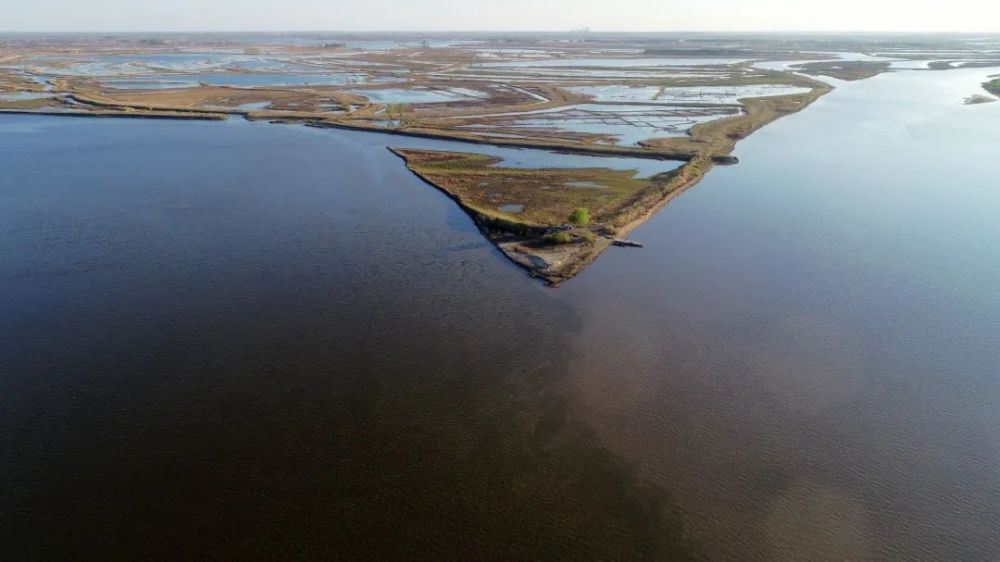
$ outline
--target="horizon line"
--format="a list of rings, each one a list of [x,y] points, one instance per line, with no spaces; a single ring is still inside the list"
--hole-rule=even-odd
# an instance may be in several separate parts
[[[757,34],[780,33],[809,34],[885,34],[889,35],[920,34],[975,34],[1000,35],[1000,30],[990,31],[976,30],[862,30],[785,29],[757,30],[686,29],[682,30],[597,30],[593,29],[581,30],[506,30],[444,29],[439,30],[373,29],[344,30],[294,29],[236,29],[228,30],[212,29],[200,30],[194,29],[178,30],[31,30],[0,29],[1,34],[40,34],[45,33],[66,34],[70,33],[89,34],[132,34],[151,33],[170,34],[201,33],[270,33],[355,34],[360,33],[383,34],[403,34],[407,33],[420,34],[437,34],[452,33],[471,34],[475,33],[490,34],[574,34],[578,35],[597,34],[673,34],[696,33],[735,34]]]

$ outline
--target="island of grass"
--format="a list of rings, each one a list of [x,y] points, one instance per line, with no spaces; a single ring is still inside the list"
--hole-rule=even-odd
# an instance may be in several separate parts
[[[890,70],[890,63],[881,61],[818,61],[794,65],[794,67],[807,74],[825,76],[850,81],[864,80]]]
[[[639,142],[640,146],[654,150],[661,154],[676,154],[709,157],[713,162],[734,163],[734,159],[729,156],[735,147],[736,142],[748,136],[755,131],[780,117],[798,112],[832,90],[831,86],[818,82],[810,82],[811,88],[807,93],[779,96],[741,99],[740,103],[744,110],[741,114],[699,124],[690,129],[687,135],[649,139]]]
[[[701,159],[649,178],[638,178],[636,172],[602,168],[570,169],[523,169],[498,166],[500,159],[482,154],[391,148],[417,176],[446,193],[470,214],[483,233],[512,261],[554,286],[574,276],[610,245],[685,188],[698,180],[703,166],[711,165]]]

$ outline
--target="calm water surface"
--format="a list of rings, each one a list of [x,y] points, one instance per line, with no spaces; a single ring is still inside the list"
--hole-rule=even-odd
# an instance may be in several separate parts
[[[558,293],[579,312],[583,328],[575,339],[567,390],[580,414],[597,427],[603,443],[673,494],[688,527],[713,558],[816,559],[995,560],[1000,552],[1000,338],[1000,227],[1000,186],[995,179],[996,150],[1000,143],[1000,104],[973,107],[960,104],[989,72],[902,72],[843,86],[805,112],[771,125],[738,146],[741,165],[715,169],[707,179],[630,236],[650,244],[641,252],[610,252]]]
[[[384,146],[417,142],[383,135],[255,124],[0,117],[0,495],[0,550],[14,559],[415,559],[710,559],[995,560],[1000,550],[1000,296],[1000,230],[996,227],[1000,198],[993,167],[1000,136],[1000,107],[960,105],[989,71],[900,72],[840,88],[808,110],[769,126],[738,146],[742,164],[719,169],[633,234],[647,248],[609,251],[579,277],[557,290],[545,289],[505,261],[446,197],[416,180]]]

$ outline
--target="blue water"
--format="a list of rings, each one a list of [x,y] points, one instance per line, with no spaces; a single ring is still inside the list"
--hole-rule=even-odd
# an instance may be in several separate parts
[[[393,88],[374,90],[355,90],[351,92],[366,97],[370,101],[378,103],[433,103],[450,102],[476,99],[472,97],[444,90]]]
[[[712,540],[711,554],[725,559],[822,559],[832,551],[842,559],[990,560],[1000,552],[1000,298],[1000,226],[1000,190],[994,164],[1000,141],[1000,104],[962,105],[990,70],[936,72],[898,72],[843,86],[805,111],[770,125],[738,145],[739,166],[720,168],[629,236],[647,244],[642,251],[610,251],[559,292],[568,302],[581,302],[582,329],[574,348],[572,396],[597,427],[605,445],[630,459],[673,493],[693,530]]]
[[[354,40],[345,42],[345,47],[351,49],[382,51],[398,49],[405,49],[420,48],[425,46],[428,48],[443,48],[477,44],[481,41],[472,40],[431,39],[424,41],[414,39],[406,40],[388,40],[373,39],[369,40]]]
[[[110,64],[124,64],[132,62],[137,62],[155,65],[160,64],[193,63],[197,62],[212,63],[219,63],[231,60],[237,60],[248,57],[230,52],[223,52],[190,52],[168,53],[159,52],[155,53],[133,53],[102,55],[92,57],[88,56],[86,60],[93,60]],[[58,55],[50,58],[59,59]]]
[[[149,89],[195,87],[202,83],[219,86],[238,86],[243,87],[266,86],[341,85],[347,83],[349,77],[352,82],[368,81],[367,75],[352,73],[235,73],[219,72],[183,75],[144,76],[140,78],[118,78],[102,80],[102,84],[112,87],[127,89]]]
[[[696,551],[721,560],[825,559],[874,560],[993,560],[1000,551],[1000,257],[1000,192],[993,168],[1000,137],[1000,104],[964,106],[989,70],[895,72],[841,87],[803,112],[777,121],[737,145],[738,166],[719,167],[632,234],[645,249],[611,249],[559,290],[546,289],[502,258],[454,203],[407,172],[386,145],[485,151],[550,165],[582,158],[375,134],[231,121],[222,123],[0,116],[0,477],[6,483],[0,518],[2,552],[16,559],[212,559],[367,557],[385,560],[419,552],[460,559],[687,559]]]
[[[730,58],[721,58],[643,57],[641,58],[572,58],[476,63],[474,67],[493,68],[536,67],[541,68],[563,67],[628,68],[679,66],[728,65],[746,61],[748,59]]]

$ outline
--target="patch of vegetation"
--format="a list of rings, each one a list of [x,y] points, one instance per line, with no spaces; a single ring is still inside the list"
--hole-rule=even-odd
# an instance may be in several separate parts
[[[396,153],[403,157],[411,170],[429,182],[450,194],[464,206],[480,215],[509,221],[514,220],[531,227],[549,227],[564,224],[572,214],[576,214],[581,226],[593,221],[602,222],[629,206],[652,184],[651,180],[635,178],[636,172],[601,168],[538,169],[506,168],[498,166],[499,159],[481,154],[402,149],[396,149]],[[523,211],[515,216],[497,211],[498,206],[511,200],[525,205]],[[602,185],[602,189],[580,189],[572,186],[585,182]]]
[[[586,242],[590,244],[594,244],[596,240],[596,236],[593,231],[587,230],[582,230],[579,234]]]
[[[59,104],[50,99],[44,98],[38,98],[34,99],[13,100],[5,101],[0,101],[0,109],[33,110],[43,109],[47,108],[58,107]]]
[[[563,231],[552,233],[547,234],[542,237],[543,241],[550,244],[565,244],[569,243],[573,241],[573,236],[569,232]]]
[[[823,61],[800,64],[795,67],[808,74],[829,76],[834,78],[851,81],[867,79],[886,71],[890,68],[890,63],[878,61]]]
[[[412,125],[414,122],[411,110],[410,105],[405,103],[399,103],[397,104],[390,104],[386,106],[386,113],[389,118],[396,121],[398,128],[403,128]]]
[[[724,76],[701,77],[697,76],[685,77],[668,77],[657,82],[660,85],[667,87],[720,86],[778,85],[812,87],[812,80],[790,72],[776,71],[760,71],[752,74],[735,73]]]
[[[568,219],[571,224],[578,226],[585,226],[590,223],[590,215],[588,209],[584,207],[577,207],[569,215]]]
[[[0,93],[23,91],[35,92],[44,90],[43,85],[36,81],[17,75],[8,72],[0,69]]]
[[[685,153],[710,157],[730,154],[739,140],[745,138],[758,129],[780,117],[798,112],[832,89],[827,85],[808,78],[800,77],[804,82],[799,84],[812,88],[808,93],[756,98],[746,98],[740,101],[746,111],[740,115],[701,123],[692,128],[687,136],[659,138],[641,141],[640,145],[663,152]]]

